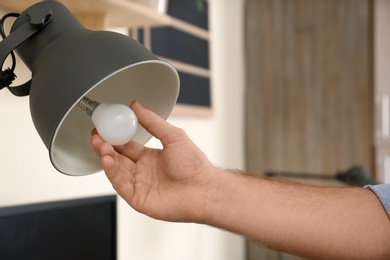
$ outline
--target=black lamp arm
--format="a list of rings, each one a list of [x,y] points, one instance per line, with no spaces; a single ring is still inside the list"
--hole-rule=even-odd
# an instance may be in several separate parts
[[[11,52],[26,40],[36,33],[50,22],[50,17],[53,15],[49,7],[43,6],[33,6],[28,10],[27,9],[26,14],[29,18],[29,22],[22,25],[2,41],[0,43],[0,63],[2,68],[6,59]],[[14,70],[8,68],[0,71],[0,90],[6,87],[16,96],[22,96],[29,95],[31,80],[19,86],[9,87],[12,83],[16,76],[13,71]]]

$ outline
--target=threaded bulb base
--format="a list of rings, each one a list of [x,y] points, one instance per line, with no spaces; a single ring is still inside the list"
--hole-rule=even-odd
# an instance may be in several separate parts
[[[89,116],[91,116],[94,110],[100,103],[96,101],[91,100],[87,97],[84,97],[77,103],[78,107],[79,107],[85,111]]]

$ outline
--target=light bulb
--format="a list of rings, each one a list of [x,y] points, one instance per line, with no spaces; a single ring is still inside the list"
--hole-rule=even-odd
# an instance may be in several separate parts
[[[110,104],[100,103],[93,101],[86,97],[83,97],[78,104],[79,107],[86,111],[88,115],[90,115],[93,122],[99,135],[106,141],[113,145],[122,145],[132,140],[137,131],[138,121],[136,116],[134,112],[128,106],[121,104]]]

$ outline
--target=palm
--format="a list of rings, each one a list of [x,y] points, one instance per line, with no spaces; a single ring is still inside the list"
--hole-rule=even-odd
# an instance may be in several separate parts
[[[183,141],[178,141],[166,146],[162,150],[156,149],[145,148],[138,160],[134,161],[121,153],[123,149],[127,149],[127,147],[118,150],[121,162],[115,170],[118,173],[116,178],[121,178],[121,180],[113,182],[114,187],[123,198],[135,209],[140,212],[145,213],[155,218],[173,221],[184,220],[175,217],[186,218],[183,215],[177,214],[184,205],[181,204],[185,201],[189,202],[194,194],[201,191],[195,189],[201,180],[206,176],[200,176],[205,167],[210,166],[204,155],[187,139]],[[179,163],[175,158],[183,158]],[[170,216],[171,211],[175,213]],[[187,158],[182,157],[188,155]]]

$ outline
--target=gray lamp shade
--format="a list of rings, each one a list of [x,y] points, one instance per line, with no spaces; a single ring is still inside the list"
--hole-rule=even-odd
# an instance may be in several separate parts
[[[68,175],[85,175],[101,171],[101,164],[90,144],[90,134],[94,126],[89,116],[77,106],[78,101],[84,96],[102,103],[119,103],[128,105],[134,100],[140,101],[146,108],[150,109],[165,119],[169,116],[176,102],[179,91],[179,77],[172,65],[159,59],[139,43],[126,36],[117,33],[105,31],[93,31],[85,29],[66,8],[60,3],[52,1],[46,1],[37,4],[46,6],[51,9],[52,15],[50,23],[35,35],[20,45],[17,49],[18,54],[32,72],[32,77],[30,93],[30,107],[32,119],[39,134],[49,151],[50,158],[53,165],[58,171]],[[133,140],[143,144],[147,142],[151,137],[140,125]],[[20,15],[12,26],[11,33],[29,19],[25,12]]]

